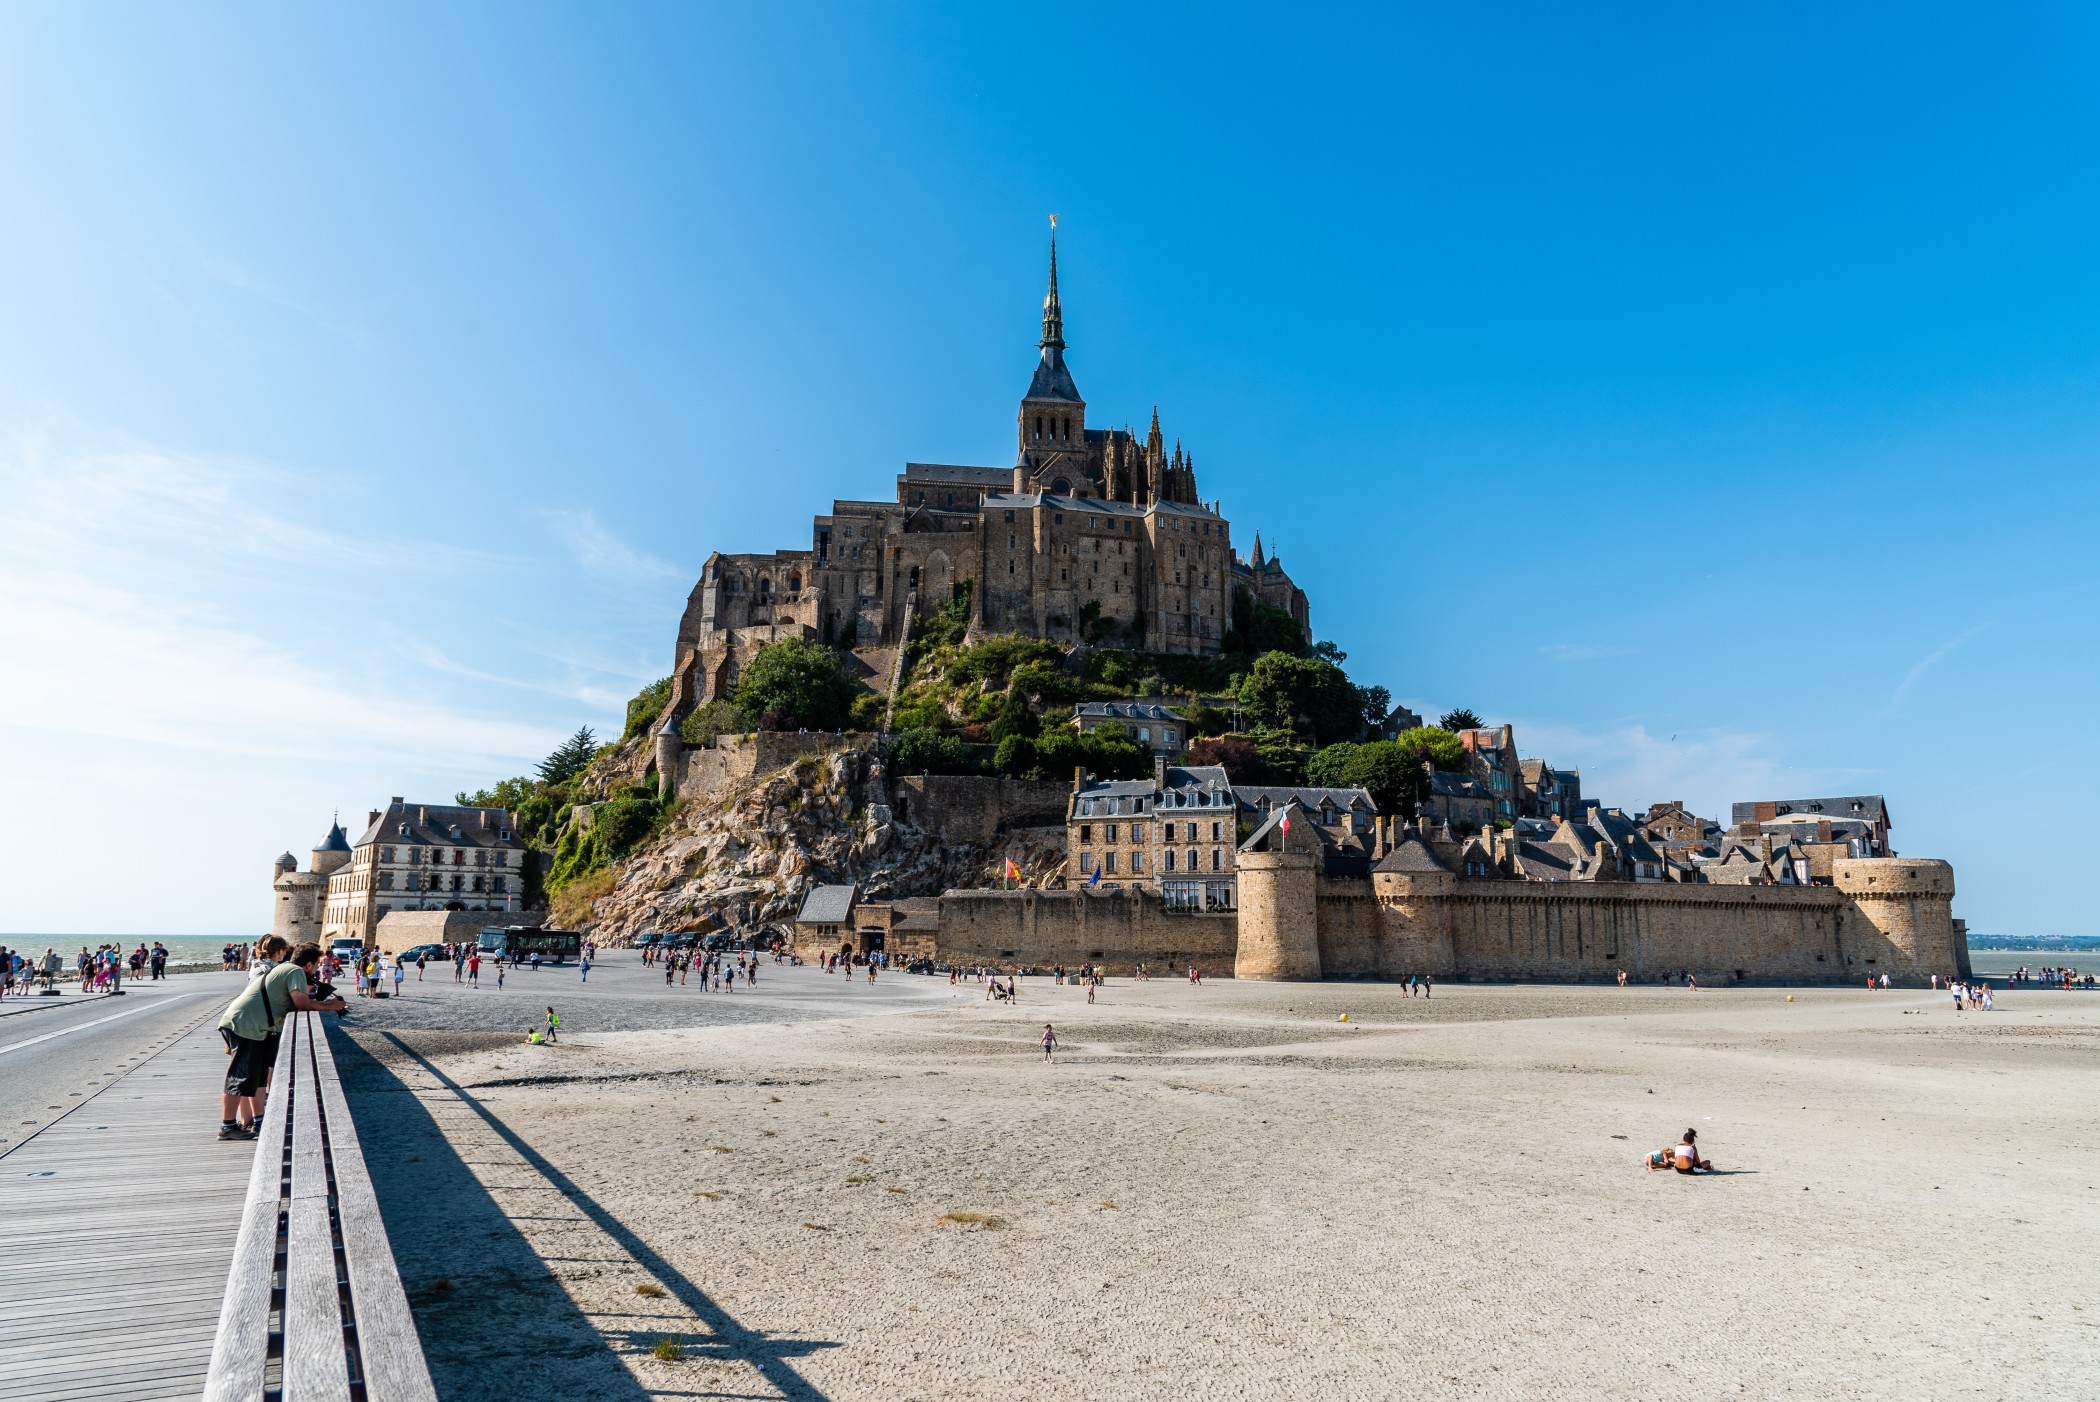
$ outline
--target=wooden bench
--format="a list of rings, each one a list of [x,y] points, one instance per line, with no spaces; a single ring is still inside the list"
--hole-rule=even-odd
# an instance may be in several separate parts
[[[208,1402],[435,1402],[435,1394],[321,1020],[327,1014],[294,1011],[284,1025],[204,1393]]]

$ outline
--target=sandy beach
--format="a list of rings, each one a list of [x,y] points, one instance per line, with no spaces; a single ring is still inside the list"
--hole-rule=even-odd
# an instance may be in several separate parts
[[[1714,1397],[2091,1397],[2100,1337],[2100,998],[2044,991],[2001,993],[1994,1014],[1961,1013],[1927,992],[1443,987],[1426,1003],[1389,986],[1118,981],[1089,1006],[1080,990],[1032,980],[1013,1009],[966,985],[949,1001],[899,1003],[872,1017],[597,1032],[579,1015],[559,1047],[527,1047],[509,1033],[352,1022],[345,1068],[391,1234],[442,1396],[948,1398]],[[1720,1175],[1644,1173],[1637,1159],[1693,1125]],[[849,997],[838,981],[791,969],[798,997]],[[1047,1019],[1063,1041],[1055,1066],[1035,1046]],[[664,1338],[685,1352],[676,1362],[649,1353]]]

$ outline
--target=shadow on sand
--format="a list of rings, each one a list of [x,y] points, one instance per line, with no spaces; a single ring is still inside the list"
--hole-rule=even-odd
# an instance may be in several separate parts
[[[618,1358],[647,1350],[665,1331],[602,1329],[579,1309],[552,1271],[467,1165],[419,1097],[380,1060],[350,1036],[332,1027],[331,1039],[389,1238],[438,1393],[447,1402],[543,1396],[585,1397],[613,1402],[664,1396],[719,1396],[723,1393],[642,1388]],[[393,1032],[379,1032],[385,1042],[428,1074],[545,1181],[697,1318],[712,1337],[684,1340],[690,1356],[750,1366],[776,1397],[803,1402],[828,1401],[786,1361],[837,1343],[772,1338],[743,1325],[407,1042]]]

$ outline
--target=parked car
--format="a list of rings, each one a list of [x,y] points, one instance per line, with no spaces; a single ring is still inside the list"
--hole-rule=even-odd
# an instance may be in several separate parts
[[[428,960],[433,963],[449,962],[446,946],[439,944],[425,944],[408,948],[396,957],[405,965],[414,965],[419,958]]]
[[[363,940],[358,937],[339,937],[330,942],[329,955],[339,961],[348,961],[361,955],[365,947]]]
[[[932,975],[936,972],[934,962],[929,958],[922,957],[910,961],[905,968],[907,973]]]
[[[706,936],[703,948],[709,952],[719,952],[728,951],[739,947],[739,943],[735,936],[726,932],[722,932]]]

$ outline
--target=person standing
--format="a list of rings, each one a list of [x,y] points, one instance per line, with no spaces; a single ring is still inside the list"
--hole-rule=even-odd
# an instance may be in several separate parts
[[[546,1008],[546,1023],[545,1040],[549,1043],[554,1043],[558,1041],[558,1029],[560,1025],[560,1018],[551,1005]]]
[[[580,982],[587,983],[589,973],[591,965],[591,953],[587,947],[581,954],[579,963],[580,973]]]
[[[1054,1052],[1057,1045],[1057,1038],[1052,1025],[1046,1022],[1040,1040],[1046,1065],[1054,1063]]]
[[[318,965],[322,951],[309,943],[293,951],[288,962],[271,966],[248,981],[242,991],[229,1004],[218,1025],[231,1057],[222,1094],[222,1119],[218,1133],[219,1140],[252,1139],[262,1109],[260,1091],[269,1071],[270,1040],[293,1010],[344,1012],[346,1005],[339,997],[316,1002],[310,995],[310,971]]]
[[[481,960],[478,950],[468,955],[466,962],[467,974],[467,981],[470,986],[478,987],[478,977]]]

